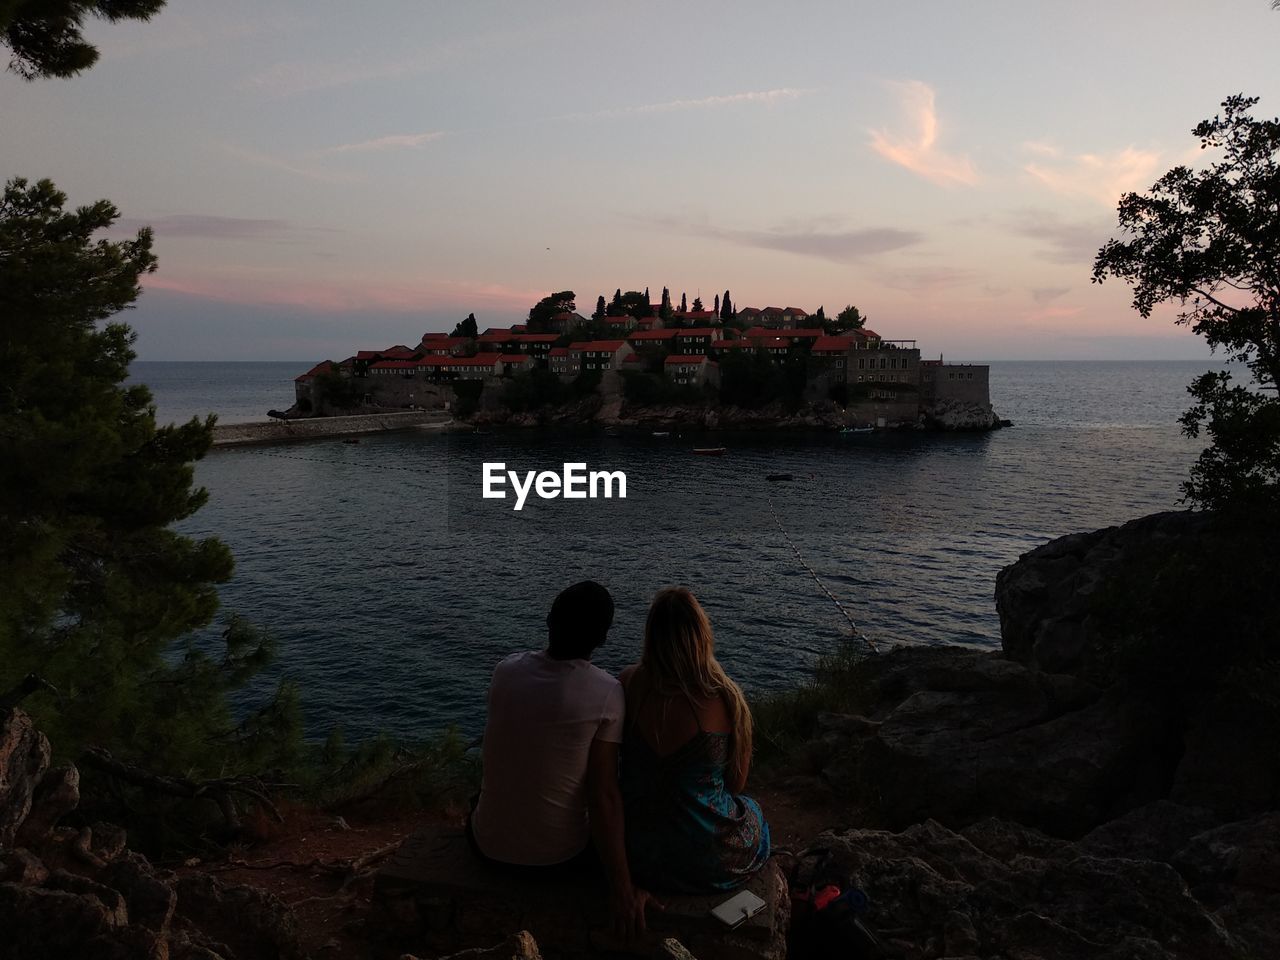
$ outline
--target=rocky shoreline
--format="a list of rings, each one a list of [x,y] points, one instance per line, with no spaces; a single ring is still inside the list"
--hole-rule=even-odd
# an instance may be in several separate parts
[[[1268,637],[1273,609],[1256,610],[1247,590],[1233,608],[1209,571],[1195,567],[1274,543],[1266,525],[1190,512],[1158,514],[1117,527],[1061,538],[1030,552],[1000,574],[996,588],[1003,649],[904,646],[861,659],[841,679],[842,709],[821,714],[803,745],[792,753],[783,783],[794,796],[824,795],[839,814],[809,844],[828,849],[848,882],[869,896],[867,920],[895,959],[1228,960],[1280,955],[1280,720],[1269,697],[1238,695],[1233,685],[1251,661],[1238,659],[1211,684],[1198,683],[1208,664],[1165,675],[1159,657],[1180,652],[1176,631],[1161,629],[1153,663],[1128,632],[1181,574],[1206,585],[1206,597],[1189,598],[1176,614],[1198,624],[1202,606],[1220,615],[1221,635],[1209,654],[1221,660],[1240,655],[1225,643],[1262,617],[1259,635]],[[16,708],[0,725],[0,928],[5,931],[0,957],[198,958],[303,957],[295,919],[287,906],[261,889],[224,884],[212,874],[178,875],[155,868],[126,846],[123,831],[104,823],[74,828],[78,775],[73,765],[49,766],[49,743]],[[536,956],[540,918],[513,910],[469,934],[479,947],[517,929],[533,932],[478,956]],[[669,941],[654,955],[690,957]],[[1223,582],[1244,583],[1250,574],[1227,569]],[[1256,576],[1274,585],[1274,558]]]

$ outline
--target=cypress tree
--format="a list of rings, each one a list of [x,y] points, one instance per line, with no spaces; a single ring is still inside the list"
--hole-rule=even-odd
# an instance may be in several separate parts
[[[687,299],[686,294],[682,291],[682,296],[680,308],[679,312],[683,314],[687,312]]]
[[[593,319],[599,320],[605,318],[607,309],[605,300],[602,294],[597,299],[596,309],[593,315]]]
[[[718,294],[714,297],[714,309],[713,311],[718,318],[720,315],[720,298]]]
[[[727,321],[733,319],[734,314],[730,296],[730,292],[727,288],[721,302],[721,316],[722,320]]]

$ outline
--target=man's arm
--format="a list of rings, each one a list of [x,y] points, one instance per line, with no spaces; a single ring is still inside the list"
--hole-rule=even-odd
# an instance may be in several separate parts
[[[651,899],[648,893],[632,885],[627,861],[624,836],[624,817],[621,793],[618,782],[619,744],[596,739],[591,742],[588,761],[588,793],[591,829],[594,843],[605,870],[610,887],[610,908],[616,930],[627,938],[646,929],[645,906]]]

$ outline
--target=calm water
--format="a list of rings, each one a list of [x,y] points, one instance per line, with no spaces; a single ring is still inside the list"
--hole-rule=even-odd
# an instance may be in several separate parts
[[[319,736],[337,723],[356,738],[384,729],[412,738],[451,723],[478,732],[488,674],[501,655],[543,642],[545,611],[558,588],[587,576],[607,584],[619,605],[616,625],[598,661],[615,670],[636,657],[646,601],[662,585],[680,582],[694,588],[713,618],[721,660],[750,691],[796,683],[818,655],[839,643],[846,622],[795,561],[774,523],[769,500],[804,555],[875,640],[998,644],[992,592],[997,571],[1046,539],[1177,506],[1178,486],[1199,447],[1179,435],[1175,419],[1187,404],[1185,385],[1207,363],[1003,363],[992,365],[992,401],[1017,426],[985,436],[729,437],[724,459],[691,456],[697,438],[633,439],[498,432],[493,435],[406,433],[366,439],[357,446],[331,441],[210,453],[197,470],[212,499],[182,530],[222,538],[237,555],[237,576],[221,591],[225,605],[275,632],[282,649],[277,671],[301,685],[309,733]],[[226,419],[259,419],[266,407],[287,405],[300,364],[138,364],[136,374],[152,386],[161,419],[182,419],[210,408]],[[556,469],[569,460],[627,473],[627,500],[532,501],[518,514],[507,501],[481,499],[481,462],[503,460],[513,469]],[[766,483],[769,471],[811,478],[788,484]]]

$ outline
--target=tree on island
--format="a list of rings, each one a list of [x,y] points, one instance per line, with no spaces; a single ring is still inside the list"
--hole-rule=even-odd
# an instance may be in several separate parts
[[[575,292],[567,290],[551,294],[541,300],[530,309],[528,317],[528,328],[531,333],[546,332],[550,330],[553,318],[561,313],[572,312],[576,310]]]
[[[1188,386],[1195,403],[1180,419],[1185,435],[1195,438],[1205,429],[1210,439],[1181,488],[1187,501],[1200,507],[1222,507],[1237,503],[1280,505],[1280,247],[1280,119],[1256,120],[1249,111],[1259,100],[1236,94],[1222,103],[1224,114],[1198,124],[1193,131],[1203,149],[1221,151],[1219,159],[1201,171],[1179,164],[1161,177],[1146,194],[1128,193],[1119,201],[1118,216],[1122,238],[1109,240],[1098,252],[1093,269],[1094,283],[1114,275],[1133,286],[1133,308],[1147,318],[1158,304],[1177,303],[1180,309],[1176,322],[1203,336],[1215,353],[1221,347],[1228,360],[1248,364],[1253,388],[1234,383],[1231,372],[1206,372]]]
[[[663,321],[671,319],[674,313],[670,294],[668,287],[664,286],[662,292],[661,302],[658,315]]]
[[[592,316],[592,320],[601,321],[607,316],[607,306],[604,296],[600,295],[597,299],[596,308]]]
[[[12,53],[9,69],[28,80],[71,77],[91,67],[98,59],[98,50],[84,39],[82,30],[85,19],[90,16],[113,22],[128,19],[147,21],[164,6],[164,0],[28,0],[0,0],[0,40]]]
[[[703,304],[700,297],[695,297],[692,308],[694,312],[699,312],[703,311]]]
[[[824,307],[821,304],[814,313],[813,318],[818,326],[825,328],[826,322]]]
[[[838,313],[830,332],[840,332],[855,329],[862,329],[865,325],[865,318],[856,306],[848,305]]]
[[[214,417],[159,427],[146,386],[126,384],[135,336],[125,324],[108,319],[131,305],[140,293],[139,278],[155,269],[150,228],[122,241],[94,238],[117,220],[117,210],[105,200],[70,211],[51,181],[7,183],[0,204],[0,338],[5,346],[5,388],[0,393],[0,694],[31,672],[51,683],[59,693],[33,696],[27,704],[61,754],[74,755],[87,741],[129,754],[167,772],[230,771],[274,763],[297,741],[297,718],[292,691],[283,687],[266,709],[239,725],[232,721],[225,697],[268,662],[271,644],[236,618],[226,626],[221,653],[190,638],[211,623],[219,604],[216,585],[229,579],[234,565],[228,548],[214,538],[191,539],[168,528],[204,505],[207,491],[193,486],[193,464],[211,445]]]
[[[687,299],[686,295],[683,291],[679,311],[682,314],[687,313],[688,309],[687,304]]]
[[[734,309],[730,297],[730,292],[727,288],[721,301],[720,316],[723,321],[727,322],[733,319],[734,315]]]
[[[714,306],[713,310],[714,314],[718,317],[720,316],[720,298],[718,294],[714,297]]]
[[[452,337],[464,337],[470,339],[475,339],[478,335],[478,324],[476,319],[474,313],[470,313],[464,320],[459,322],[455,327],[452,333]]]

